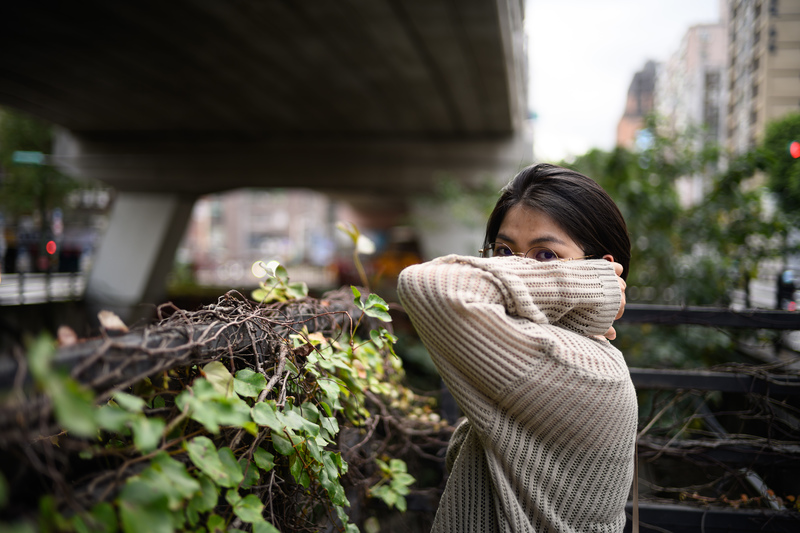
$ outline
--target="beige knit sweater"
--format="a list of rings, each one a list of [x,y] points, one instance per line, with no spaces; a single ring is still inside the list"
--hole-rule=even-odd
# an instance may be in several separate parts
[[[485,259],[453,255],[404,269],[399,278],[399,296],[443,378],[468,420],[455,434],[447,453],[453,465],[434,523],[433,532],[621,532],[625,523],[624,507],[632,481],[637,412],[636,395],[622,354],[602,336],[613,323],[622,297],[611,263],[601,260],[543,263],[517,257]]]

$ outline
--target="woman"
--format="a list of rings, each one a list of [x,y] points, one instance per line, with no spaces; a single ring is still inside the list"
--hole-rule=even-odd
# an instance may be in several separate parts
[[[548,164],[523,169],[503,191],[488,222],[482,257],[448,256],[405,269],[399,277],[399,297],[467,420],[457,428],[448,449],[449,478],[433,525],[433,532],[507,532],[578,531],[621,532],[625,523],[624,508],[633,475],[637,409],[635,392],[622,354],[608,342],[616,336],[612,324],[623,313],[625,284],[630,258],[630,242],[624,220],[613,201],[594,181],[578,173]]]

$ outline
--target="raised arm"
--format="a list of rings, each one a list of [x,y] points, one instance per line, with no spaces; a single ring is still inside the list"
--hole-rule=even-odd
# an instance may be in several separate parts
[[[400,298],[421,337],[442,369],[444,365],[490,397],[507,383],[529,370],[539,357],[565,356],[563,338],[567,330],[584,337],[587,343],[602,342],[587,337],[606,334],[616,317],[622,301],[622,292],[612,264],[603,260],[540,263],[522,258],[504,258],[484,259],[461,256],[447,256],[430,262],[410,267],[401,273],[398,288]]]

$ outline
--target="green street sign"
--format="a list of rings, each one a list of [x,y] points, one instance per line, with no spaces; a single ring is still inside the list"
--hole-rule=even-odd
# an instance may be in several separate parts
[[[18,164],[41,165],[45,165],[46,157],[44,153],[36,151],[15,151],[12,155],[12,162]]]

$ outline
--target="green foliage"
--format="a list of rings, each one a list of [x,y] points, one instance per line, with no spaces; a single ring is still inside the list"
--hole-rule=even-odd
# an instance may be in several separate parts
[[[388,463],[381,460],[376,460],[383,476],[380,482],[370,489],[371,495],[382,499],[390,508],[395,506],[402,511],[406,511],[406,504],[405,497],[410,491],[408,487],[415,482],[415,479],[407,473],[406,464],[402,461],[395,459],[391,459]]]
[[[52,144],[52,132],[49,124],[19,112],[8,109],[0,109],[0,165],[2,177],[0,184],[0,209],[13,217],[38,212],[44,217],[52,209],[61,205],[67,194],[78,186],[78,182],[58,172],[54,167],[47,165],[30,165],[13,163],[12,158],[14,151],[35,151],[50,155]]]
[[[800,190],[800,174],[794,177],[800,165],[788,155],[789,137],[798,137],[799,114],[795,114],[768,126],[765,142],[758,150],[728,159],[723,165],[719,160],[720,152],[699,130],[672,134],[655,116],[648,119],[647,126],[652,134],[652,142],[643,150],[634,152],[621,148],[608,152],[593,150],[568,163],[561,163],[592,177],[614,198],[627,222],[632,242],[632,255],[627,294],[629,303],[655,303],[677,305],[729,306],[736,288],[743,290],[748,298],[749,281],[757,276],[759,265],[764,259],[781,257],[794,250],[786,245],[791,225],[791,212],[799,207],[792,186]],[[659,366],[690,366],[702,363],[711,364],[725,360],[732,344],[730,336],[719,334],[699,336],[688,330],[649,329],[645,333],[640,326],[618,327],[618,342],[625,353],[639,364]],[[692,206],[681,203],[677,192],[682,179],[701,177],[704,187],[702,200]],[[759,184],[758,170],[770,169],[773,192]],[[777,192],[784,210],[771,209],[771,196]],[[689,352],[699,354],[691,362],[683,354]]]
[[[800,210],[800,158],[795,159],[790,154],[789,149],[790,143],[795,141],[800,142],[800,112],[788,114],[781,118],[772,122],[767,125],[763,142],[761,146],[761,152],[765,158],[764,162],[769,179],[768,183],[770,188],[775,192],[782,207],[788,213],[796,215]]]
[[[49,495],[42,499],[39,528],[63,531],[122,531],[126,533],[145,531],[240,531],[241,526],[253,531],[278,532],[264,503],[272,498],[267,492],[276,477],[294,480],[299,492],[317,498],[316,507],[302,510],[308,523],[320,523],[326,515],[340,531],[357,531],[344,510],[350,505],[341,481],[349,467],[336,446],[342,423],[361,428],[371,414],[366,408],[368,396],[379,395],[393,405],[413,411],[413,394],[400,384],[403,374],[399,358],[386,356],[395,338],[383,328],[377,328],[365,342],[353,337],[334,340],[300,330],[285,340],[291,353],[306,353],[303,365],[286,360],[287,383],[279,394],[264,374],[247,367],[235,371],[221,359],[185,371],[192,377],[184,387],[175,387],[176,372],[146,383],[106,399],[96,398],[94,392],[53,367],[54,341],[43,336],[29,346],[29,368],[39,390],[51,400],[57,424],[72,438],[82,438],[90,445],[83,459],[100,458],[110,453],[124,455],[144,467],[129,473],[116,494],[74,514]],[[406,508],[405,497],[414,481],[401,459],[385,457],[374,461],[380,477],[371,495],[402,511]],[[363,315],[389,321],[387,303],[373,293],[362,302],[360,292],[353,287],[356,303]],[[271,265],[268,271],[278,282],[273,289],[287,289],[288,277],[279,265]],[[0,506],[9,500],[7,482],[0,476]],[[165,410],[177,413],[171,420],[162,415]],[[235,433],[237,438],[218,439]]]
[[[303,298],[308,295],[308,286],[303,282],[289,283],[288,271],[277,261],[271,261],[265,264],[258,260],[252,267],[252,273],[258,278],[266,277],[265,281],[259,282],[259,288],[252,292],[252,298],[257,301],[263,303],[276,302],[285,302],[294,299]]]

